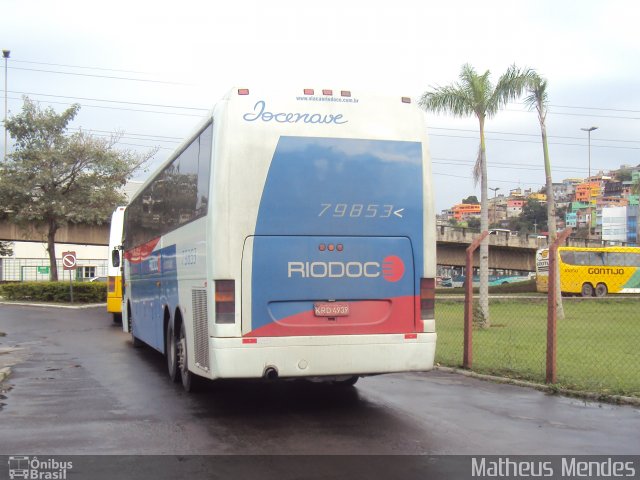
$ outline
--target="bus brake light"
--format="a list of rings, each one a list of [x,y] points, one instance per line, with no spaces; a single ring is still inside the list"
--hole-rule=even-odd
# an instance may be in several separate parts
[[[235,321],[235,280],[215,280],[215,302],[216,324],[233,324]]]
[[[238,95],[249,95],[249,89],[238,89]]]

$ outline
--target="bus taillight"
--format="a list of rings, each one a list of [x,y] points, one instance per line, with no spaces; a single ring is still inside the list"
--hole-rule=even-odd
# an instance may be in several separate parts
[[[233,324],[235,321],[235,280],[215,280],[215,304],[216,324]]]
[[[420,283],[420,297],[421,319],[424,320],[431,320],[435,319],[435,278],[421,278]]]

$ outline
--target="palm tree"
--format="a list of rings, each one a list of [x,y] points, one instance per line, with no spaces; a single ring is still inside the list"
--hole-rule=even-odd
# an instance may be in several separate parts
[[[420,106],[426,110],[438,113],[449,113],[459,117],[475,115],[479,122],[480,143],[476,163],[474,169],[474,180],[481,183],[481,231],[488,230],[488,195],[485,135],[484,131],[486,119],[492,117],[510,101],[514,100],[521,95],[526,85],[526,81],[529,70],[522,71],[513,65],[501,76],[495,86],[490,82],[488,69],[483,75],[478,75],[472,66],[466,64],[462,67],[458,82],[452,85],[443,87],[436,87],[422,95],[419,102]],[[480,293],[479,312],[481,316],[480,323],[486,327],[490,326],[488,296],[488,237],[480,245]],[[469,279],[471,272],[466,272]]]
[[[547,136],[546,127],[546,118],[548,101],[547,86],[547,80],[542,77],[532,70],[528,72],[527,90],[529,94],[523,102],[531,109],[535,108],[537,112],[541,131],[546,182],[547,210],[547,217],[549,237],[549,244],[553,243],[557,238],[556,215],[555,199],[553,192],[553,186]],[[555,277],[556,279],[556,296],[555,300],[557,311],[557,317],[564,320],[564,313],[560,286],[559,269],[557,269]]]

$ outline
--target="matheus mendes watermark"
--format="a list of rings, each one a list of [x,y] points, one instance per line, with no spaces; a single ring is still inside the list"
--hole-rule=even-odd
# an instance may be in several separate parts
[[[73,469],[73,462],[69,461],[60,461],[53,458],[42,458],[26,456],[10,456],[8,460],[9,476],[11,480],[19,478],[30,480],[64,480],[68,479],[68,472]]]
[[[635,478],[637,465],[633,460],[597,457],[537,457],[512,459],[508,457],[471,457],[471,476],[479,478],[588,478]]]

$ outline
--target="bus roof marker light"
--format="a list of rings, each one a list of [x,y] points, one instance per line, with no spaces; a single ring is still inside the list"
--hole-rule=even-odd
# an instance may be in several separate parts
[[[333,244],[329,244],[328,247],[327,247],[329,251],[334,251],[335,247]]]
[[[314,89],[304,89],[304,94],[307,95],[314,95]]]
[[[249,89],[238,89],[238,95],[249,95]]]
[[[341,96],[344,97],[351,97],[351,92],[349,91],[343,91],[345,90],[341,91]]]
[[[340,252],[343,251],[343,245],[341,244],[337,244],[336,249],[336,250]]]
[[[333,91],[330,89],[323,89],[322,91],[323,95],[327,96],[331,96],[333,95]]]
[[[411,102],[411,98],[409,97],[402,97],[401,99],[403,104],[404,103],[410,104]]]
[[[322,243],[322,244],[319,245],[319,250],[321,251],[325,251],[326,249],[326,245]]]

